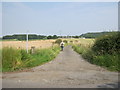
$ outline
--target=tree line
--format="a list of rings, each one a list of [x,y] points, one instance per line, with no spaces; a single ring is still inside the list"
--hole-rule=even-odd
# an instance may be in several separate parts
[[[29,40],[40,39],[57,39],[59,37],[56,35],[51,35],[47,36],[43,35],[29,34],[28,33],[28,38]],[[3,40],[7,39],[11,39],[22,40],[26,40],[26,34],[15,34],[13,35],[7,35],[2,37]]]
[[[73,36],[63,36],[51,35],[47,36],[43,35],[29,34],[28,36],[29,40],[42,39],[51,39],[64,38],[97,38],[102,36],[111,34],[116,32],[118,31],[113,31],[115,32],[97,32],[87,33],[79,35]],[[22,40],[26,40],[26,34],[16,34],[12,35],[7,35],[2,37],[2,40],[11,39]]]
[[[90,33],[81,34],[80,37],[89,38],[96,38],[107,35],[112,34],[118,31],[113,31],[111,32],[102,32]]]

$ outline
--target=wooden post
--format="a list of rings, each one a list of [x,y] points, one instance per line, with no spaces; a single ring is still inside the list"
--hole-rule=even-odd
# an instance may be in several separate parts
[[[35,51],[35,46],[32,46],[30,52],[31,50],[31,54],[33,54]]]

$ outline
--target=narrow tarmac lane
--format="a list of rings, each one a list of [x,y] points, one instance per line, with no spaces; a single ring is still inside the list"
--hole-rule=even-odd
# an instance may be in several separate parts
[[[2,84],[3,88],[109,88],[107,87],[112,88],[118,87],[118,73],[116,72],[111,72],[98,66],[94,65],[91,64],[86,61],[78,54],[74,51],[72,50],[71,46],[68,46],[64,48],[64,51],[61,51],[59,55],[52,61],[43,65],[36,67],[31,70],[27,72],[6,73],[3,74]]]

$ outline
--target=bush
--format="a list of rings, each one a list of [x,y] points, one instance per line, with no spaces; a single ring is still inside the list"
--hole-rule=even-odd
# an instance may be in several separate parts
[[[61,39],[57,39],[55,42],[57,44],[59,44],[63,41]]]
[[[64,43],[68,43],[68,41],[67,40],[63,40]]]
[[[72,39],[70,42],[71,43],[73,43]]]
[[[116,33],[110,34],[109,35],[97,38],[96,42],[95,43],[92,48],[92,50],[96,52],[98,54],[106,54],[104,53],[112,54],[116,52],[120,53],[120,32]]]

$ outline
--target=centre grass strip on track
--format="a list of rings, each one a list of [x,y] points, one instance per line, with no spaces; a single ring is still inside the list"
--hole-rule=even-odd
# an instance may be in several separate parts
[[[41,49],[37,50],[39,49],[35,50],[36,51],[32,54],[28,53],[27,54],[25,50],[16,49],[9,47],[11,48],[7,47],[3,48],[2,51],[2,71],[5,72],[20,70],[27,68],[29,68],[37,66],[43,64],[52,60],[57,56],[60,51],[60,48],[57,46],[56,46],[49,48],[45,49]]]

